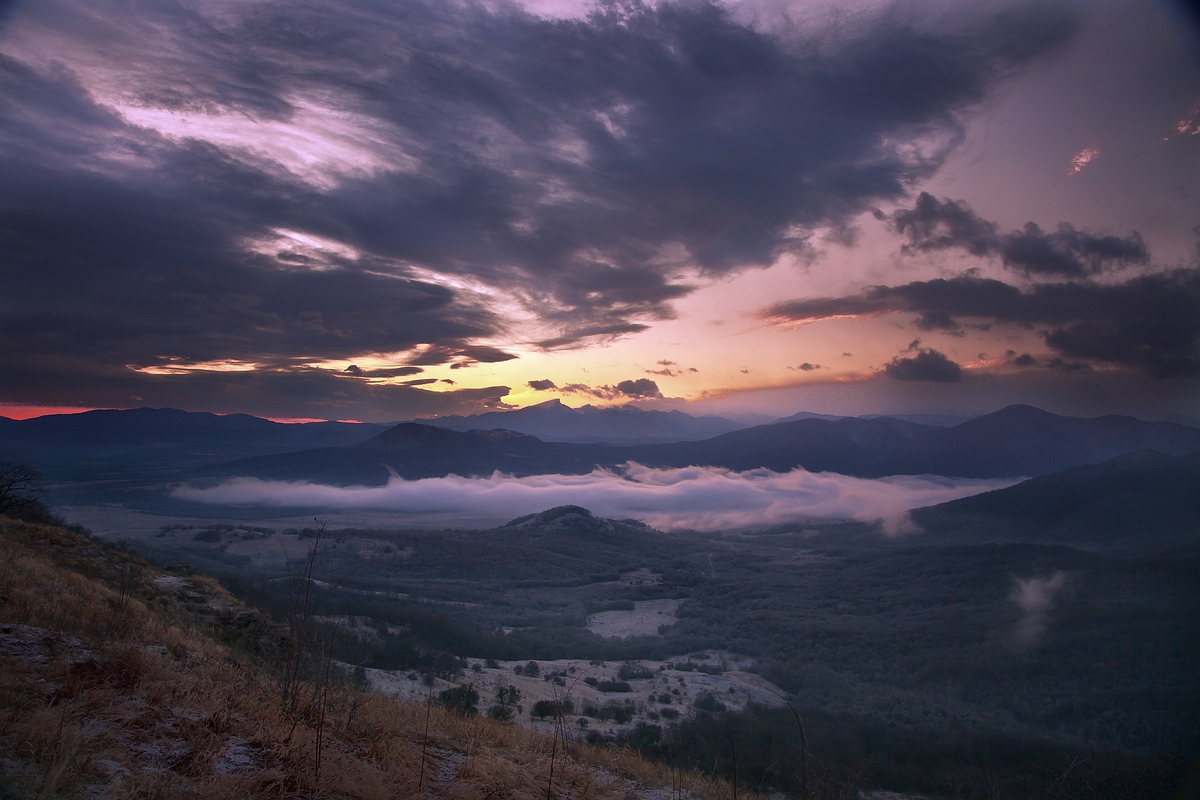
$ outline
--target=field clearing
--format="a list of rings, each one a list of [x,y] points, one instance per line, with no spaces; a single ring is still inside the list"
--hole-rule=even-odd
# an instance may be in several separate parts
[[[659,599],[657,600],[635,601],[633,610],[615,610],[599,612],[588,617],[587,628],[591,632],[603,637],[624,639],[639,636],[650,636],[657,635],[661,627],[673,625],[677,622],[677,611],[683,601],[679,599]]]

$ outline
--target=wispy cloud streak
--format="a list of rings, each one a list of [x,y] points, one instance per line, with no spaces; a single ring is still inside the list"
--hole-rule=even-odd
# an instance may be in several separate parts
[[[1045,633],[1050,623],[1050,615],[1062,591],[1068,584],[1068,573],[1056,571],[1048,577],[1014,578],[1014,585],[1010,598],[1024,614],[1014,628],[1012,634],[1014,643],[1021,648],[1031,648],[1037,645]]]

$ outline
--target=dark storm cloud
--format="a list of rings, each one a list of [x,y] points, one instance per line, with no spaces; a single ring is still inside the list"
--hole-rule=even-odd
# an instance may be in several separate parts
[[[662,397],[656,382],[650,379],[641,378],[639,379],[627,380],[619,382],[616,387],[617,392],[628,397],[639,398],[643,398]]]
[[[631,266],[616,267],[602,264],[575,267],[563,281],[558,293],[558,299],[572,309],[584,310],[589,308],[606,309],[618,308],[630,312],[639,312],[659,318],[669,317],[670,313],[663,304],[667,301],[689,294],[693,287],[670,283],[665,276],[641,267]]]
[[[962,367],[935,349],[917,349],[916,355],[909,357],[896,357],[881,370],[884,375],[895,380],[910,381],[922,381],[942,383],[951,383],[961,381],[963,376]]]
[[[917,282],[892,287],[874,286],[859,294],[837,298],[818,298],[780,303],[761,312],[765,318],[804,322],[842,315],[874,315],[892,312],[931,314],[944,321],[964,317],[992,322],[1039,326],[1047,345],[1065,358],[1112,363],[1138,368],[1157,378],[1200,374],[1200,269],[1184,269],[1138,277],[1118,284],[1079,282],[1037,284],[1025,291],[997,280],[968,276]]]
[[[655,381],[645,378],[620,381],[616,386],[606,385],[598,387],[591,387],[584,384],[574,383],[561,387],[560,392],[571,394],[582,394],[606,400],[637,399],[659,399],[663,397]]]
[[[100,407],[148,406],[204,409],[218,413],[248,413],[262,416],[387,421],[434,414],[454,413],[467,414],[488,408],[501,408],[509,387],[498,386],[435,392],[413,386],[369,382],[323,370],[289,366],[240,371],[210,371],[175,374],[135,374],[136,384],[131,383],[129,370],[86,361],[56,359],[47,364],[29,365],[0,353],[0,373],[35,396],[43,396],[63,405],[80,405],[83,400]],[[87,388],[71,390],[71,384]],[[138,391],[131,395],[131,384]]]
[[[924,331],[931,331],[935,330],[952,331],[957,330],[960,326],[949,314],[943,310],[938,310],[934,311],[925,311],[915,322],[917,328]]]
[[[515,359],[518,357],[494,347],[478,345],[472,345],[461,348],[461,354],[462,356],[473,361],[484,363],[498,363]]]
[[[981,98],[1001,75],[1065,38],[1071,25],[1039,10],[989,20],[975,31],[900,31],[883,21],[847,40],[791,45],[737,24],[719,7],[704,3],[645,5],[633,2],[607,6],[583,22],[545,21],[526,16],[484,13],[478,6],[408,3],[401,14],[389,6],[370,7],[354,36],[341,41],[308,33],[309,27],[348,27],[336,8],[258,6],[256,29],[287,31],[282,42],[258,49],[282,83],[295,84],[296,62],[323,64],[324,71],[303,81],[336,82],[356,109],[393,121],[423,145],[424,169],[345,186],[333,194],[338,209],[372,208],[368,218],[343,217],[370,249],[451,269],[512,269],[522,286],[534,274],[564,311],[585,315],[594,306],[626,308],[630,314],[662,314],[662,304],[689,291],[650,262],[663,242],[680,243],[706,270],[718,273],[769,262],[784,251],[804,247],[793,228],[842,221],[875,198],[903,196],[905,182],[934,169],[939,156],[917,157],[891,139],[953,126],[952,112]],[[401,54],[392,39],[397,28],[411,33]],[[555,186],[558,197],[546,203],[546,186]]]
[[[53,331],[71,353],[100,355],[113,348],[128,362],[149,366],[167,355],[185,359],[257,359],[284,356],[335,358],[401,349],[426,341],[461,341],[497,330],[491,312],[455,303],[454,292],[439,285],[353,268],[325,271],[296,271],[261,268],[253,255],[231,250],[228,233],[205,212],[220,213],[152,185],[137,191],[101,175],[64,181],[42,169],[9,164],[5,184],[13,192],[0,199],[0,225],[5,231],[6,279],[9,291],[3,330],[28,346],[27,336]]]
[[[393,368],[388,368],[365,370],[353,364],[346,368],[343,372],[357,377],[386,378],[401,377],[418,374],[424,371],[422,368],[413,366],[405,366]]]
[[[1065,373],[1072,373],[1089,372],[1093,369],[1090,364],[1083,362],[1070,362],[1060,357],[1056,357],[1048,361],[1047,366],[1052,370]]]
[[[476,345],[466,346],[432,345],[410,359],[409,364],[436,365],[449,364],[451,369],[460,369],[469,367],[479,363],[496,363],[516,359],[517,356],[493,347]]]
[[[645,374],[667,377],[675,377],[687,373],[699,373],[698,369],[694,367],[683,367],[677,362],[666,359],[662,359],[657,362],[659,369],[644,369]]]
[[[509,314],[435,274],[466,276],[533,310],[555,333],[535,343],[545,349],[578,347],[642,331],[692,289],[677,264],[693,263],[710,276],[769,263],[783,252],[805,250],[808,229],[842,224],[877,201],[902,198],[913,181],[933,173],[948,150],[909,148],[913,138],[954,140],[958,113],[983,98],[998,82],[1070,37],[1072,21],[1039,5],[954,23],[896,26],[887,14],[838,33],[777,37],[737,24],[721,7],[703,2],[605,5],[584,21],[548,21],[502,6],[448,2],[267,2],[221,7],[141,0],[122,5],[46,0],[24,9],[0,54],[0,249],[7,285],[0,307],[0,344],[6,364],[38,379],[5,385],[4,401],[92,403],[116,384],[125,395],[146,396],[147,373],[128,370],[209,361],[248,361],[285,371],[303,363],[419,349],[410,365],[467,365],[513,357],[477,343],[505,332]],[[118,76],[121,104],[265,125],[301,124],[314,105],[361,126],[343,138],[374,158],[353,171],[333,164],[318,178],[273,160],[270,128],[239,145],[165,136],[132,124],[108,106],[97,64]],[[281,230],[322,237],[342,247],[320,252],[272,243]],[[221,391],[227,377],[198,372],[154,379]],[[52,42],[65,67],[37,62]],[[92,394],[82,379],[98,370],[107,381]]]
[[[569,329],[561,336],[536,342],[535,345],[545,350],[578,348],[587,346],[588,344],[616,339],[624,335],[641,332],[650,326],[640,323],[617,322],[612,324],[588,326]]]
[[[130,397],[172,396],[185,407],[201,407],[205,397],[218,397],[230,384],[248,380],[213,371],[154,377],[132,370],[220,360],[264,363],[273,377],[254,385],[274,385],[291,361],[344,358],[411,347],[434,339],[470,349],[469,339],[493,334],[499,326],[491,311],[460,301],[445,287],[351,262],[326,271],[281,269],[242,245],[271,221],[285,222],[284,207],[308,193],[305,187],[250,167],[196,141],[177,142],[128,126],[87,98],[75,82],[44,79],[9,59],[1,60],[6,89],[0,96],[1,171],[5,177],[0,197],[0,245],[5,266],[6,291],[0,302],[0,359],[7,375],[4,401],[128,405]],[[160,391],[167,382],[189,387],[188,393]],[[282,406],[304,402],[281,399]]]
[[[996,223],[978,217],[964,202],[947,199],[940,200],[923,191],[913,208],[897,210],[891,218],[894,228],[909,239],[903,250],[910,253],[957,249],[976,256],[998,256],[1007,267],[1030,276],[1082,277],[1125,265],[1147,263],[1149,255],[1142,237],[1135,231],[1124,237],[1078,230],[1068,223],[1060,223],[1055,231],[1047,232],[1031,221],[1022,230],[1001,234]]]

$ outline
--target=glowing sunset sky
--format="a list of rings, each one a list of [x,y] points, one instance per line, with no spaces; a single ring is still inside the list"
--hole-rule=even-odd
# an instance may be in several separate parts
[[[569,404],[622,402],[701,413],[983,412],[1021,401],[1062,413],[1200,414],[1200,42],[1181,4],[1103,0],[1071,2],[605,2],[402,0],[88,0],[33,0],[8,6],[0,25],[0,398],[0,414],[28,415],[30,408],[164,406],[285,418],[391,420],[562,400]]]

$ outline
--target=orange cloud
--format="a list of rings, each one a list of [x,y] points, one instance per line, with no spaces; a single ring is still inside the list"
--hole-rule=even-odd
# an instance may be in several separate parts
[[[1093,161],[1098,158],[1101,152],[1099,147],[1085,147],[1071,158],[1071,167],[1067,176],[1073,176],[1077,174]]]

